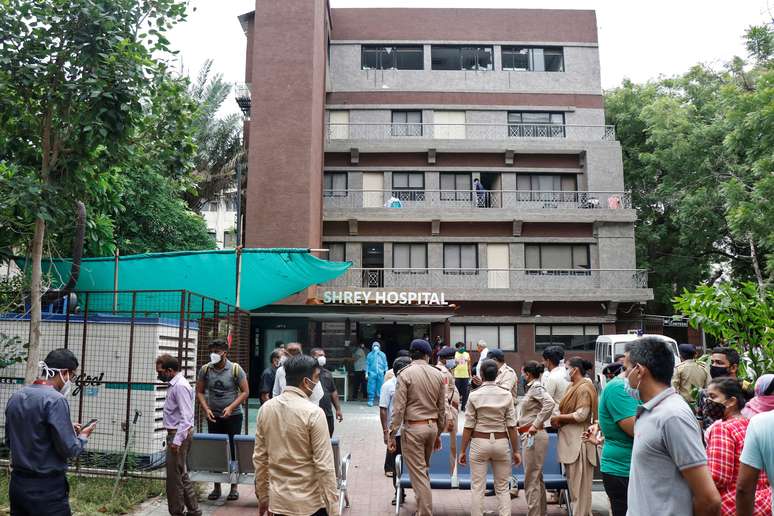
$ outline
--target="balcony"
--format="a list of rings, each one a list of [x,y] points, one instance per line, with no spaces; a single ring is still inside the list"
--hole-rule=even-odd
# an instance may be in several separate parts
[[[423,291],[444,292],[446,299],[455,301],[476,300],[508,301],[527,300],[557,300],[588,301],[603,300],[630,301],[649,300],[653,295],[647,287],[648,278],[647,271],[638,269],[460,269],[428,268],[410,269],[388,268],[351,268],[344,275],[320,286],[324,290],[335,289],[341,291],[365,290],[418,292]]]
[[[342,140],[377,141],[397,141],[410,142],[432,140],[463,140],[496,141],[541,140],[553,141],[560,140],[585,141],[616,141],[615,127],[611,125],[532,124],[526,123],[494,124],[477,123],[455,124],[397,123],[366,123],[344,124],[328,123],[326,129],[326,141],[330,143]]]
[[[491,209],[524,210],[612,210],[632,208],[630,192],[549,191],[507,191],[443,190],[323,190],[324,209],[376,209],[380,208],[416,210],[421,209],[459,209],[468,210]]]

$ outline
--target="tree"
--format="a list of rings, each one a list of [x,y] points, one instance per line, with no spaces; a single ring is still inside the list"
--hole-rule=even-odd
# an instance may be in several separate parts
[[[28,197],[32,203],[26,208],[34,214],[34,227],[30,245],[31,265],[31,311],[29,353],[26,375],[28,381],[36,376],[39,353],[41,310],[41,264],[47,224],[53,221],[51,211],[61,208],[70,193],[93,187],[107,187],[111,174],[98,165],[101,157],[123,153],[132,128],[142,113],[141,101],[149,82],[166,70],[164,63],[153,57],[170,51],[164,33],[185,16],[186,3],[174,0],[52,0],[44,2],[29,0],[4,0],[0,6],[0,124],[4,136],[0,140],[0,156],[14,165],[27,186],[41,194]]]
[[[703,329],[707,333],[717,338],[726,345],[733,347],[744,357],[741,375],[753,380],[761,375],[774,370],[774,290],[768,290],[760,297],[756,283],[748,282],[736,286],[727,283],[717,286],[699,286],[693,292],[686,291],[675,299],[675,309],[688,317],[692,326]]]
[[[638,262],[652,271],[650,277],[655,296],[652,311],[668,313],[672,311],[672,298],[684,289],[701,283],[712,284],[725,275],[737,281],[755,279],[762,293],[774,278],[774,211],[770,200],[774,183],[771,173],[774,98],[764,39],[758,30],[757,37],[764,42],[755,44],[757,65],[752,67],[737,57],[720,71],[697,65],[684,75],[638,85],[625,81],[622,86],[606,94],[606,108],[609,122],[615,124],[623,149],[625,181],[630,188],[639,219],[636,229]]]
[[[217,114],[232,92],[232,86],[224,81],[221,74],[211,75],[212,61],[208,59],[203,65],[195,82],[190,89],[190,95],[199,108],[194,122],[196,129],[194,137],[197,147],[192,178],[195,184],[186,194],[186,201],[192,210],[200,212],[208,201],[214,200],[219,193],[235,184],[235,168],[239,160],[243,159],[242,138],[242,117],[238,114],[231,114],[219,119]]]

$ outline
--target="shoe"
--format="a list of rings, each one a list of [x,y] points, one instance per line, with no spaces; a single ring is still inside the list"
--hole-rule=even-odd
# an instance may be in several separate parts
[[[207,499],[211,501],[218,500],[221,496],[221,491],[219,490],[214,490],[208,495]]]
[[[395,494],[392,499],[391,501],[391,505],[396,505],[397,498],[397,494]],[[401,499],[401,504],[404,504],[406,498],[404,494]]]
[[[373,401],[369,401],[368,404],[369,407],[373,407],[374,405]]]
[[[236,489],[232,489],[228,495],[226,499],[228,500],[226,501],[234,501],[239,499],[239,493]]]

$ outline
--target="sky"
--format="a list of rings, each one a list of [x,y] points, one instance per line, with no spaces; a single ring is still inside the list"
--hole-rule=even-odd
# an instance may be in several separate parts
[[[604,89],[614,88],[626,78],[639,82],[682,73],[698,62],[719,67],[735,55],[746,56],[742,36],[748,26],[772,20],[774,10],[774,0],[540,0],[383,0],[330,0],[331,8],[342,7],[528,8],[592,9],[596,11],[598,24],[602,83]],[[180,65],[184,73],[195,76],[205,59],[212,59],[214,72],[221,73],[228,82],[244,82],[245,38],[237,19],[239,15],[254,9],[254,0],[192,0],[188,20],[171,31],[170,38],[173,47],[180,51]],[[239,112],[235,102],[230,106],[225,106],[224,111]]]

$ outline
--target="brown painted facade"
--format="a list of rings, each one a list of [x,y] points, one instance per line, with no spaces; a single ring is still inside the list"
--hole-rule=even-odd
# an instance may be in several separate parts
[[[586,10],[500,9],[428,9],[418,8],[396,9],[376,9],[340,8],[331,10],[333,30],[331,39],[346,41],[502,41],[537,42],[553,41],[596,44],[597,40],[597,25],[595,11]]]

